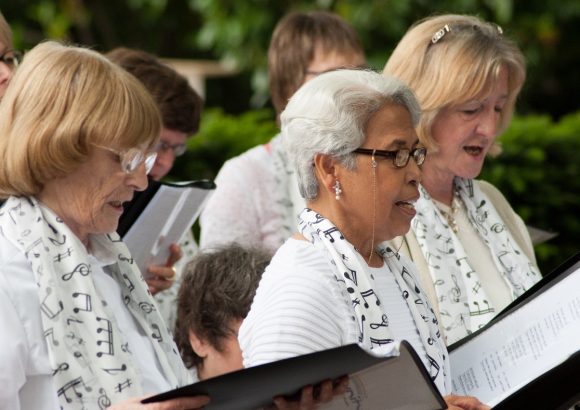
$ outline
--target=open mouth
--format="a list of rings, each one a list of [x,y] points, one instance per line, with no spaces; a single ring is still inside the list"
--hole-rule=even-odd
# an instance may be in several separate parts
[[[483,147],[477,146],[467,146],[463,147],[464,151],[470,155],[474,156],[478,156],[482,154],[484,150]]]
[[[112,207],[119,211],[123,212],[123,202],[121,201],[110,201],[108,204]]]
[[[415,214],[415,204],[416,200],[412,200],[406,201],[401,200],[396,202],[395,205],[403,210],[407,213]]]

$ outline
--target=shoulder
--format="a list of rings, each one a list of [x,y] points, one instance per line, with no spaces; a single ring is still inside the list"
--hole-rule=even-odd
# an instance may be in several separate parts
[[[257,177],[263,177],[271,174],[271,169],[273,168],[271,152],[268,149],[268,145],[261,145],[254,147],[243,153],[226,161],[220,170],[216,178],[219,188],[219,181],[225,178],[246,176]]]
[[[511,210],[511,207],[505,197],[497,187],[486,181],[482,180],[474,180],[474,182],[481,190],[492,202],[496,208],[499,204],[502,208],[509,207]]]

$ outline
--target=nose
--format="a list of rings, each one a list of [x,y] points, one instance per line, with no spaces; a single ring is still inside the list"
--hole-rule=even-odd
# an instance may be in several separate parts
[[[142,191],[146,189],[148,185],[148,180],[144,163],[142,163],[135,171],[127,175],[127,184],[137,191]]]
[[[497,130],[499,122],[500,117],[500,113],[496,112],[492,107],[483,113],[478,124],[477,129],[478,133],[489,138],[495,138],[497,134]]]
[[[1,96],[3,95],[3,91],[7,86],[12,76],[12,72],[10,68],[5,64],[1,62],[0,63],[0,89],[2,89],[2,93],[0,95]]]
[[[418,185],[421,181],[422,176],[422,172],[421,168],[416,162],[413,157],[411,158],[408,163],[406,169],[407,172],[406,175],[407,182],[412,184],[414,185]]]

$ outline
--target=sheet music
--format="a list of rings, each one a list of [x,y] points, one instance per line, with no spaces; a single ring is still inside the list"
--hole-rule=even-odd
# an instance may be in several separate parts
[[[563,362],[572,354],[580,350],[580,263],[577,263],[568,275],[464,344],[452,351],[450,355],[453,389],[455,394],[476,396],[483,402],[493,406],[548,370]]]
[[[122,239],[129,249],[143,275],[147,277],[147,267],[154,265],[164,265],[169,255],[169,247],[171,243],[177,243],[186,232],[193,224],[200,213],[204,204],[212,190],[194,187],[161,185],[155,195]]]

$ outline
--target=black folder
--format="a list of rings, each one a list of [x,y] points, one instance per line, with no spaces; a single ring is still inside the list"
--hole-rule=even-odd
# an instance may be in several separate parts
[[[199,382],[145,399],[142,403],[152,403],[185,396],[209,395],[211,400],[205,408],[209,410],[254,410],[272,403],[272,398],[276,396],[295,396],[303,386],[316,384],[326,380],[333,380],[348,374],[350,383],[348,392],[343,396],[336,396],[331,403],[324,404],[320,409],[331,410],[347,409],[372,410],[430,410],[447,409],[446,404],[431,379],[421,360],[408,342],[402,341],[399,348],[399,356],[376,357],[367,353],[357,345],[353,344],[269,363],[244,369]]]

